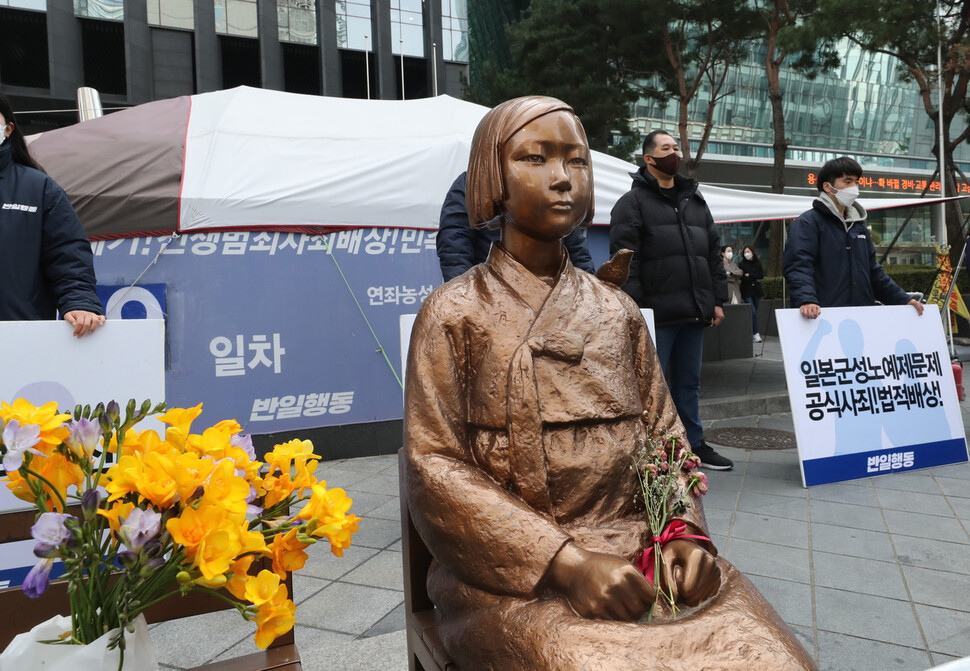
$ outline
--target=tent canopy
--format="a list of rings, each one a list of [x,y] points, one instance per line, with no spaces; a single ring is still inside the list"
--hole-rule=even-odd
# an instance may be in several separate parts
[[[436,228],[442,200],[455,177],[466,168],[472,134],[487,108],[446,96],[405,101],[365,100],[309,96],[244,87],[154,102],[37,136],[31,144],[32,154],[67,192],[90,236],[97,238],[215,230],[301,230],[341,227]],[[705,186],[701,187],[717,223],[793,218],[811,206],[812,197],[780,195]],[[607,225],[615,201],[630,188],[634,164],[594,151],[596,225]],[[939,202],[935,199],[890,198],[860,200],[870,210]]]

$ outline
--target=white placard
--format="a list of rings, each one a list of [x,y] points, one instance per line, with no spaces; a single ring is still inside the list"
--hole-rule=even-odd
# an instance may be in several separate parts
[[[165,399],[164,320],[110,320],[92,334],[77,339],[72,336],[72,327],[63,321],[0,322],[0,399],[11,403],[20,397],[38,406],[54,400],[62,412],[72,412],[76,404],[92,404],[117,400],[123,409],[131,397],[139,403],[149,398],[153,405]],[[31,506],[13,496],[5,486],[0,485],[0,512],[25,509]],[[152,417],[139,424],[139,429],[154,429],[164,436],[164,425]]]
[[[926,305],[921,318],[911,305],[838,308],[823,308],[817,320],[804,319],[797,308],[776,311],[787,383],[804,485],[809,486],[967,461],[967,444],[952,370],[937,305]]]

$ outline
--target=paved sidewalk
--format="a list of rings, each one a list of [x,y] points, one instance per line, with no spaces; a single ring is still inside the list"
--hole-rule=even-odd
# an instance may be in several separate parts
[[[711,488],[704,498],[709,529],[720,551],[750,577],[826,671],[919,671],[970,653],[970,465],[966,464],[806,489],[802,487],[796,451],[720,450],[736,462],[733,472],[708,472]],[[352,510],[364,520],[344,558],[333,557],[323,542],[311,548],[307,567],[295,576],[297,611],[296,639],[307,671],[403,671],[407,668],[403,610],[403,585],[396,455],[322,463],[317,473],[331,487],[342,486],[355,501]],[[153,626],[152,633],[164,669],[181,669],[253,651],[254,626],[243,622],[233,610]],[[745,396],[784,393],[784,378],[769,341],[764,358],[704,365],[710,394],[731,386],[732,394],[710,397],[728,403]],[[706,414],[708,427],[744,426],[792,430],[789,413],[722,418]],[[970,425],[969,403],[965,403],[964,423]]]

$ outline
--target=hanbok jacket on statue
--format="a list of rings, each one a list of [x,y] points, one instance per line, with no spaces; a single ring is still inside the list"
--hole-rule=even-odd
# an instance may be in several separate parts
[[[632,460],[649,426],[654,435],[684,435],[642,317],[631,297],[565,262],[553,288],[533,275],[496,244],[487,261],[439,288],[426,299],[414,325],[407,369],[405,435],[408,458],[407,485],[414,524],[434,557],[427,584],[439,614],[441,640],[460,669],[545,670],[685,669],[756,670],[815,669],[813,662],[782,621],[746,578],[720,557],[721,587],[713,599],[670,620],[641,624],[578,617],[564,597],[543,588],[543,579],[555,555],[570,540],[589,550],[613,553],[634,561],[650,538],[648,525],[636,496],[640,488]],[[694,533],[708,534],[699,501],[683,518]]]

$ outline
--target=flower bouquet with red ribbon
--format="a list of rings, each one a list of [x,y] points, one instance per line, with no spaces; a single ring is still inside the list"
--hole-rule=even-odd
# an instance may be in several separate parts
[[[657,599],[651,612],[651,616],[656,610],[657,603],[662,599],[669,605],[672,612],[676,615],[675,596],[670,587],[656,577],[665,575],[662,547],[674,539],[691,539],[709,541],[707,537],[688,533],[689,527],[685,522],[676,518],[686,512],[691,504],[691,499],[707,492],[707,477],[696,468],[700,465],[700,458],[693,454],[684,440],[676,436],[669,435],[657,440],[651,439],[643,443],[635,458],[635,467],[640,481],[642,497],[650,527],[652,542],[643,551],[636,566],[657,590]]]

